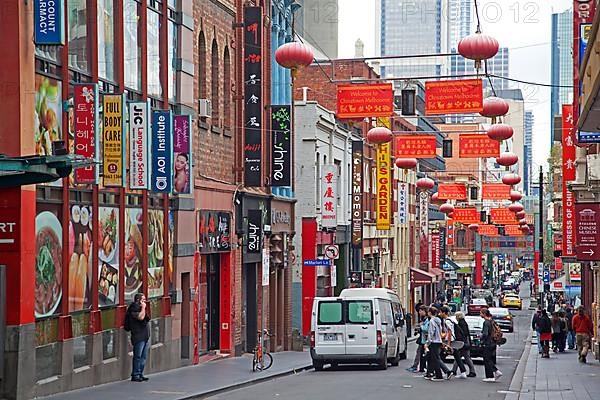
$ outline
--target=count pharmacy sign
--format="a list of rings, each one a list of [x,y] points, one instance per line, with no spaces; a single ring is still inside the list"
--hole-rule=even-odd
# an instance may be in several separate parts
[[[34,40],[37,45],[65,45],[64,13],[62,7],[62,0],[34,0]]]

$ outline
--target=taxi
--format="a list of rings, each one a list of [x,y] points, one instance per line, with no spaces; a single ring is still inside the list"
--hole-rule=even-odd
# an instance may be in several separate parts
[[[506,293],[502,299],[501,301],[502,305],[502,307],[509,308],[515,308],[521,310],[522,310],[522,301],[519,295],[514,293]]]

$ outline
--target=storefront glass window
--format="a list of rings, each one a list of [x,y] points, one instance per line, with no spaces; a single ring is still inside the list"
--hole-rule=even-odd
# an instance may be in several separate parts
[[[125,77],[124,81],[126,86],[135,90],[141,90],[141,52],[140,31],[139,21],[140,15],[140,6],[138,2],[134,0],[124,0],[124,73]]]
[[[114,9],[113,0],[98,0],[98,41],[98,73],[100,78],[113,82],[115,81],[114,62],[115,43],[114,42]]]
[[[175,66],[177,55],[177,29],[176,25],[173,21],[169,20],[168,25],[168,58],[169,62],[168,75],[168,86],[169,100],[174,101],[176,100],[176,75]]]
[[[88,54],[89,48],[87,40],[87,17],[86,0],[71,0],[67,2],[68,16],[68,43],[69,67],[85,73],[89,73]]]
[[[57,65],[61,65],[61,52],[62,46],[38,45],[36,45],[35,50],[35,54],[36,56],[52,62]]]
[[[148,73],[148,91],[149,95],[162,96],[162,89],[160,77],[161,68],[160,49],[159,42],[160,44],[160,14],[150,9],[148,9],[147,20],[147,51]]]

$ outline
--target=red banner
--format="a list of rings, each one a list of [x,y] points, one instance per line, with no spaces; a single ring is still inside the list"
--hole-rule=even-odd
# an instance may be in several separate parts
[[[567,185],[563,183],[562,188],[562,200],[563,204],[562,211],[562,227],[563,249],[562,257],[576,257],[575,250],[576,237],[575,228],[575,198],[573,192],[567,189]]]
[[[560,257],[555,257],[555,261],[554,268],[555,270],[559,270],[559,271],[563,269],[562,258]]]
[[[576,224],[577,230],[576,239],[577,261],[596,261],[600,260],[600,203],[582,203],[575,206],[576,216]]]
[[[430,81],[425,83],[426,115],[445,114],[478,113],[483,110],[483,87],[481,79],[469,79],[465,80]]]
[[[511,186],[500,183],[484,183],[482,186],[482,200],[509,200],[510,196]]]
[[[437,194],[438,192],[438,199],[443,200],[467,200],[467,192],[465,184],[439,184]]]
[[[575,180],[576,176],[575,161],[576,157],[575,144],[575,130],[573,124],[573,105],[562,105],[562,164],[563,182],[571,181]]]
[[[524,234],[522,230],[520,229],[519,225],[505,225],[504,230],[505,236],[523,236]]]
[[[96,159],[98,143],[97,128],[98,93],[97,84],[76,84],[74,87],[74,99],[73,120],[75,135],[75,145],[74,154],[82,156],[91,159]],[[83,184],[94,184],[98,182],[98,168],[94,165],[90,165],[83,168],[79,168],[75,170],[75,182]]]
[[[507,208],[490,208],[490,214],[491,222],[497,224],[504,225],[508,225],[513,224],[517,225],[519,222],[514,212],[511,211]]]
[[[470,158],[493,157],[498,157],[500,154],[500,142],[489,138],[486,134],[459,134],[459,158]]]
[[[497,226],[496,225],[488,224],[481,224],[483,225],[479,225],[479,229],[478,231],[479,235],[486,236],[497,236],[499,235]]]
[[[438,233],[432,233],[431,236],[431,258],[432,268],[440,268],[440,234]]]
[[[346,119],[370,117],[391,117],[394,113],[393,96],[393,87],[391,83],[388,84],[341,84],[337,86],[337,118]]]
[[[454,221],[453,219],[449,219],[447,220],[446,243],[448,245],[454,245]]]
[[[455,221],[460,222],[464,224],[471,224],[476,223],[476,224],[480,223],[480,215],[476,208],[472,207],[467,208],[455,208],[453,218]]]
[[[433,135],[404,135],[396,137],[396,158],[436,158],[436,137]]]

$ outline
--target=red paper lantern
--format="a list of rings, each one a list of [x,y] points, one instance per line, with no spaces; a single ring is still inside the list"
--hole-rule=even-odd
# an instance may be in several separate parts
[[[470,224],[468,227],[468,229],[474,232],[477,232],[479,229],[479,224],[477,224],[473,223],[475,224]]]
[[[502,152],[499,157],[496,158],[496,162],[500,165],[507,167],[516,164],[518,161],[518,157],[515,153],[511,152]]]
[[[298,68],[310,65],[313,62],[314,56],[312,49],[308,46],[302,43],[292,41],[294,42],[285,43],[276,50],[275,54],[275,58],[278,64],[285,68],[291,69],[294,77]]]
[[[511,190],[510,193],[510,200],[514,202],[517,201],[521,200],[523,196],[519,191]]]
[[[448,203],[445,203],[440,206],[439,211],[443,213],[448,214],[449,217],[454,211],[454,207],[452,204]]]
[[[415,158],[397,158],[395,161],[396,166],[399,168],[407,170],[408,169],[412,169],[416,167],[417,163],[417,159]]]
[[[514,212],[515,213],[520,212],[524,210],[524,206],[521,204],[517,202],[514,202],[508,207],[510,211]]]
[[[520,183],[521,181],[521,179],[519,175],[512,173],[505,175],[502,178],[502,182],[507,185],[515,185]]]
[[[530,227],[526,225],[522,226],[520,226],[520,230],[522,231],[526,234],[528,234],[530,231]]]
[[[439,196],[437,192],[431,195],[431,201],[434,202],[440,201],[439,198]]]
[[[458,44],[458,52],[464,57],[475,61],[475,66],[477,70],[481,67],[481,61],[494,57],[497,53],[499,48],[499,43],[495,38],[478,32],[461,39]]]
[[[424,190],[428,190],[432,189],[435,185],[435,182],[431,179],[427,177],[423,178],[421,178],[416,181],[416,185],[419,189]]]
[[[488,129],[487,134],[490,139],[499,141],[506,140],[512,137],[514,132],[512,127],[508,125],[504,124],[494,124]]]
[[[519,220],[519,224],[522,225],[527,225],[527,223],[528,223],[526,218],[522,218],[524,219]]]
[[[515,213],[515,215],[518,219],[522,219],[526,217],[526,212],[524,211],[519,211]]]
[[[448,213],[447,216],[448,218],[452,219],[454,215],[454,213],[452,212],[450,213]]]
[[[367,134],[367,138],[369,142],[376,144],[381,144],[390,142],[393,138],[393,133],[388,128],[384,127],[376,127],[369,130]]]
[[[492,96],[487,98],[483,102],[483,109],[479,114],[485,117],[493,118],[505,115],[508,113],[509,107],[508,103],[504,99]]]

